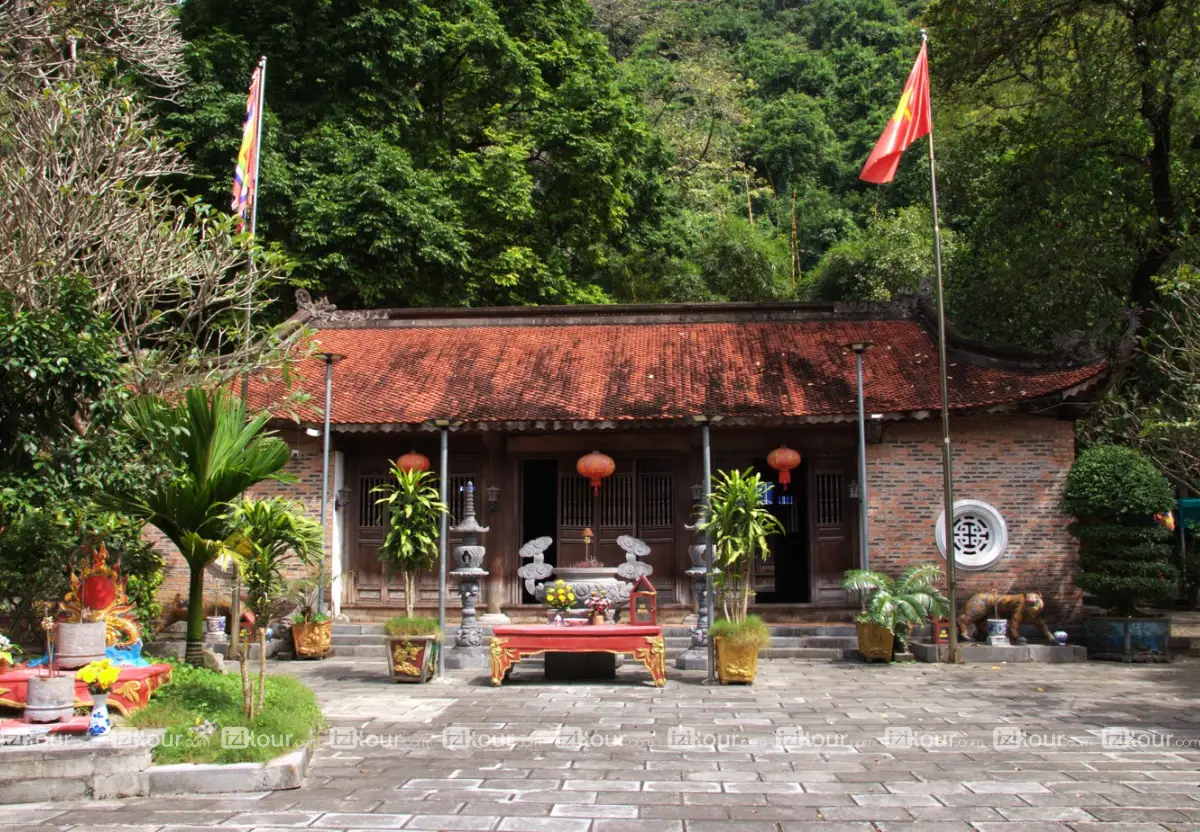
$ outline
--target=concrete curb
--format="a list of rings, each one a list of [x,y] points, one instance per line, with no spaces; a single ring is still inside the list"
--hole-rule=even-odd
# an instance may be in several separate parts
[[[178,764],[153,767],[147,770],[149,795],[199,794],[253,792],[295,789],[301,786],[307,773],[313,753],[312,745],[308,745],[264,763],[206,764]]]

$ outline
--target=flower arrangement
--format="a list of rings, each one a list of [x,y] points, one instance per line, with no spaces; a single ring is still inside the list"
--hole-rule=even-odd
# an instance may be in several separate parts
[[[6,636],[0,634],[0,669],[6,665],[11,665],[15,664],[14,656],[22,653],[21,648],[17,645],[13,644]]]
[[[87,664],[77,672],[76,678],[86,684],[90,693],[94,695],[110,693],[119,676],[121,670],[108,658]]]
[[[613,608],[613,601],[609,598],[603,589],[598,591],[593,591],[585,603],[586,607],[594,614],[604,614]]]
[[[564,581],[559,579],[547,589],[545,597],[547,605],[552,609],[565,611],[573,608],[576,601],[576,596],[571,586]]]

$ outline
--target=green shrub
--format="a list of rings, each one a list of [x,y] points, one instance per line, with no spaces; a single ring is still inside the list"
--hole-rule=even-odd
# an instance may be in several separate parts
[[[1175,499],[1168,481],[1147,458],[1134,449],[1110,445],[1099,445],[1086,451],[1077,458],[1067,478],[1062,504],[1067,513],[1079,519],[1093,519],[1119,524],[1142,523],[1158,513],[1172,510]]]
[[[753,646],[759,649],[766,647],[770,640],[770,632],[760,617],[753,615],[748,615],[744,620],[738,621],[727,619],[719,619],[710,626],[710,636],[726,639],[732,646]]]
[[[172,680],[155,692],[148,706],[133,714],[129,721],[138,728],[166,728],[163,742],[152,751],[155,764],[265,762],[310,742],[324,724],[314,693],[298,680],[288,676],[267,676],[264,708],[251,720],[244,715],[241,680],[238,676],[222,674],[173,660]],[[247,728],[254,741],[246,748],[224,747],[221,738],[222,728]],[[212,734],[198,733],[192,729],[206,722],[214,723],[215,728]]]
[[[384,624],[384,630],[387,635],[392,636],[419,635],[436,635],[440,641],[442,634],[439,626],[438,619],[432,617],[418,616],[398,616],[390,619]]]

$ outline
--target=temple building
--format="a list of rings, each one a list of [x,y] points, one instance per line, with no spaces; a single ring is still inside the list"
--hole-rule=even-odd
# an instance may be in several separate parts
[[[934,533],[943,506],[939,375],[934,321],[925,299],[909,298],[887,304],[785,303],[340,311],[305,299],[295,319],[315,330],[316,354],[300,365],[298,386],[311,397],[298,422],[281,415],[274,426],[294,450],[290,470],[299,481],[263,489],[300,499],[318,516],[322,470],[321,428],[327,354],[333,358],[328,549],[330,604],[353,620],[374,620],[403,611],[403,581],[388,578],[376,557],[386,518],[372,490],[388,478],[388,461],[415,450],[438,468],[441,432],[448,429],[451,513],[460,514],[464,484],[474,482],[479,522],[489,527],[481,608],[518,618],[542,614],[518,576],[520,546],[533,538],[552,537],[545,562],[568,566],[590,557],[613,567],[625,557],[615,542],[623,534],[646,541],[662,618],[678,621],[692,609],[689,548],[702,473],[701,425],[709,425],[714,470],[754,468],[777,483],[767,456],[783,444],[801,455],[787,490],[776,484],[766,497],[786,532],[771,540],[771,557],[754,565],[755,609],[768,620],[832,620],[854,612],[841,586],[843,572],[863,563],[891,573],[924,561],[945,564]],[[1107,377],[1108,363],[1097,357],[1066,358],[991,347],[949,332],[949,371],[960,595],[991,588],[1043,592],[1054,619],[1072,616],[1081,601],[1073,582],[1077,550],[1057,501],[1074,453],[1074,422]],[[855,342],[865,344],[866,481],[860,482]],[[579,458],[595,450],[616,464],[596,494],[575,468]],[[281,386],[257,380],[251,402],[263,408],[281,400]],[[186,567],[173,556],[164,599],[186,587]],[[437,575],[431,572],[421,584],[419,607],[437,606]],[[867,511],[867,547],[860,545],[860,516]]]

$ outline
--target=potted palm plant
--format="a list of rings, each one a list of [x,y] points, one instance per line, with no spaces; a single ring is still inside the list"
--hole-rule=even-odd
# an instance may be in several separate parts
[[[895,642],[906,648],[913,627],[920,626],[931,618],[947,618],[951,613],[949,601],[936,586],[943,578],[942,570],[932,563],[907,568],[898,579],[881,573],[867,570],[849,570],[844,575],[843,586],[848,592],[863,593],[862,610],[855,620],[859,654],[867,661],[891,661]]]
[[[259,657],[257,700],[251,688],[246,660],[241,662],[244,712],[251,719],[262,710],[264,703],[267,648],[267,629],[271,620],[279,615],[287,602],[289,585],[284,573],[289,564],[297,561],[311,567],[319,563],[323,540],[321,525],[305,516],[299,503],[279,498],[246,499],[233,506],[226,518],[234,531],[227,542],[237,564],[248,609],[253,615],[258,637]]]
[[[324,659],[331,649],[332,621],[328,614],[318,610],[318,583],[315,576],[294,582],[290,592],[295,608],[291,616],[291,631],[296,658]]]
[[[382,495],[377,502],[387,508],[388,528],[379,549],[379,556],[389,574],[394,570],[400,571],[404,582],[405,617],[391,619],[387,624],[389,639],[389,672],[395,681],[425,682],[432,673],[432,664],[443,637],[434,619],[414,617],[419,573],[433,565],[438,553],[437,544],[441,517],[449,511],[435,487],[436,476],[430,472],[414,469],[405,470],[393,462],[392,475],[395,480],[374,490]]]
[[[710,629],[715,651],[718,677],[723,684],[734,682],[752,683],[756,675],[758,651],[769,642],[769,631],[758,616],[748,616],[748,607],[753,594],[752,569],[755,556],[765,559],[769,556],[768,535],[783,532],[783,527],[764,505],[763,499],[767,486],[758,473],[748,469],[718,473],[708,508],[701,507],[700,529],[713,534],[714,552],[714,584],[721,602],[724,619],[713,623]]]

